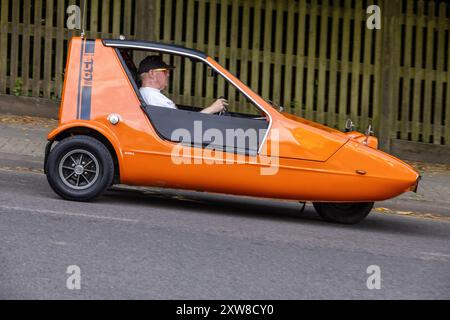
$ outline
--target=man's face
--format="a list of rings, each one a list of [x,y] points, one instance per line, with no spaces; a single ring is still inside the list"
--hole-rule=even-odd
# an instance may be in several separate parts
[[[159,90],[162,90],[166,88],[168,84],[169,73],[169,69],[155,69],[149,71],[149,76],[153,79],[155,84]]]

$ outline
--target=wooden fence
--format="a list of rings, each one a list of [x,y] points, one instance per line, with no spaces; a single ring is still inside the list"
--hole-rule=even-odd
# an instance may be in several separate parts
[[[156,0],[92,0],[86,2],[86,35],[90,38],[117,38],[121,33],[130,39],[155,40],[187,46],[207,52],[265,98],[285,106],[286,111],[341,129],[346,118],[352,118],[361,132],[371,122],[385,149],[389,150],[391,139],[397,139],[441,145],[450,145],[450,5],[445,1],[387,0],[370,1],[350,0]],[[68,40],[80,31],[66,29],[67,7],[72,4],[83,6],[83,1],[31,0],[1,0],[0,50],[0,93],[60,99]],[[209,85],[202,72],[185,68],[185,73],[175,75],[170,91],[195,103],[212,97],[214,91],[197,89]],[[380,5],[382,20],[382,30],[369,30],[366,25],[368,5]]]

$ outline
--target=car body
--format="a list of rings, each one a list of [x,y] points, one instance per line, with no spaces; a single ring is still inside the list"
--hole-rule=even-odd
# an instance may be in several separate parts
[[[98,196],[112,184],[165,187],[259,197],[313,202],[320,213],[324,208],[339,207],[344,213],[363,206],[368,213],[374,202],[389,199],[407,191],[416,191],[420,176],[412,167],[400,160],[377,149],[377,138],[353,131],[345,133],[276,109],[214,60],[202,52],[178,46],[144,41],[114,40],[88,40],[76,37],[70,41],[58,127],[49,133],[45,164],[45,171],[53,189],[65,199],[86,201]],[[133,68],[122,50],[137,49],[151,52],[181,56],[206,65],[224,78],[259,109],[261,116],[253,118],[238,114],[221,115],[205,115],[193,110],[172,110],[145,105],[140,97]],[[174,148],[187,144],[170,138],[168,133],[181,126],[192,134],[196,120],[208,128],[218,128],[219,133],[229,129],[258,129],[260,134],[253,145],[247,144],[240,148],[227,149],[226,143],[217,143],[213,157],[207,148],[212,142],[204,144],[191,141],[188,151],[179,155],[178,161],[174,161]],[[97,162],[91,162],[91,176],[79,177],[84,165],[74,158],[84,154],[85,159],[97,158]],[[360,221],[361,215],[348,221],[328,216],[329,221],[352,223]],[[108,152],[106,160],[94,153],[101,144],[103,153]],[[78,184],[89,188],[76,188],[75,177],[79,178]],[[88,153],[73,153],[66,155],[74,150],[84,150]],[[229,159],[226,163],[211,159]],[[60,181],[72,173],[69,181]],[[91,178],[96,181],[91,186],[87,181]],[[70,141],[70,147],[59,146]]]

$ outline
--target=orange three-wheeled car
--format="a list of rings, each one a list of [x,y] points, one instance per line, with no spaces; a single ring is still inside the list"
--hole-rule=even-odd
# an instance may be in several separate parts
[[[416,191],[420,175],[402,161],[377,149],[377,139],[369,134],[363,134],[353,131],[345,133],[283,112],[263,99],[232,74],[203,52],[178,46],[152,42],[120,40],[92,40],[73,38],[70,43],[58,127],[49,133],[45,161],[45,171],[50,185],[57,194],[68,200],[87,201],[101,194],[113,184],[122,184],[186,189],[229,194],[313,202],[318,213],[327,221],[351,224],[361,221],[371,211],[374,202],[394,197],[406,191]],[[140,79],[132,57],[134,52],[159,55],[173,59],[185,59],[194,64],[201,64],[230,86],[226,93],[234,90],[256,109],[256,113],[222,112],[218,114],[204,114],[198,106],[177,103],[177,109],[146,104],[139,91]],[[243,100],[231,98],[229,102],[238,103]]]

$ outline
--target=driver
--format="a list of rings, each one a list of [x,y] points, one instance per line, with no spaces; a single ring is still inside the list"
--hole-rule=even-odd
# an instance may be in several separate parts
[[[138,72],[142,84],[139,90],[142,97],[147,105],[151,105],[177,109],[175,103],[160,92],[167,87],[170,69],[176,68],[174,66],[168,65],[162,60],[160,56],[152,55],[153,56],[148,56],[141,61],[139,65]],[[220,112],[225,110],[228,103],[226,99],[220,98],[208,107],[199,112],[210,114]]]

